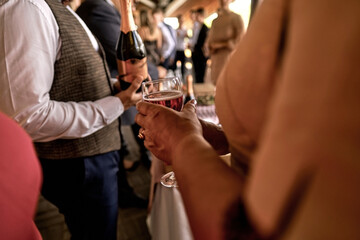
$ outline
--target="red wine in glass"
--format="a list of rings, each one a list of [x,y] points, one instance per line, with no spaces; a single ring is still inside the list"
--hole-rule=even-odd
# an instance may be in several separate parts
[[[151,93],[148,95],[144,96],[144,101],[156,104],[159,104],[173,109],[177,111],[181,111],[183,106],[183,94],[181,91],[173,90],[165,90],[163,91]]]

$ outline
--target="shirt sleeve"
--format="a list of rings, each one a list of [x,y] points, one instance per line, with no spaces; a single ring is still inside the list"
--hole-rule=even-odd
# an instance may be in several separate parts
[[[197,22],[195,22],[193,28],[193,34],[189,41],[190,41],[192,49],[193,47],[194,49],[194,47],[197,42],[198,37],[200,30],[200,24]]]
[[[58,26],[49,6],[43,1],[35,0],[22,2],[8,1],[0,10],[0,34],[7,37],[0,44],[0,57],[0,109],[13,118],[26,130],[33,140],[45,142],[60,138],[78,138],[87,136],[91,134],[117,119],[124,110],[123,106],[119,98],[111,96],[92,102],[60,102],[51,100],[49,94],[52,84],[54,73],[54,64],[60,53],[61,43]],[[29,22],[34,27],[29,27]]]

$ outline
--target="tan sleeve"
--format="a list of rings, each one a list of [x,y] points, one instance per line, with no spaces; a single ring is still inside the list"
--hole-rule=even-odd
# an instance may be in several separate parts
[[[358,238],[360,233],[354,226],[354,222],[360,221],[360,195],[356,187],[360,182],[360,147],[360,67],[360,27],[360,2],[355,0],[345,0],[340,2],[336,0],[293,0],[290,5],[280,82],[260,143],[260,148],[255,158],[246,197],[246,203],[257,226],[263,234],[268,235],[276,230],[283,217],[290,198],[295,194],[294,189],[310,172],[311,178],[307,188],[302,193],[302,201],[297,202],[291,216],[291,228],[287,229],[289,238],[296,236],[300,239],[310,239],[315,236],[325,239],[336,239],[341,234],[346,233],[352,239]]]
[[[244,33],[244,24],[243,20],[241,16],[237,14],[233,14],[233,21],[232,21],[234,26],[235,38],[234,37],[235,42],[239,41],[239,40]]]

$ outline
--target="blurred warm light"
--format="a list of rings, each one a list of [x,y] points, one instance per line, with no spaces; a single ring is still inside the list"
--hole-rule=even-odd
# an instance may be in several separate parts
[[[246,30],[249,23],[249,21],[251,10],[251,0],[235,0],[235,1],[229,4],[229,6],[230,10],[240,15],[242,17],[244,24]]]
[[[174,29],[177,29],[179,25],[178,20],[176,17],[166,17],[165,19],[164,17],[164,22],[169,25]]]
[[[187,58],[191,58],[192,52],[191,54],[191,50],[187,48],[187,49],[184,50],[184,53]]]
[[[188,36],[190,39],[193,35],[193,31],[190,27],[187,31]]]
[[[207,17],[204,21],[205,25],[209,27],[210,28],[212,24],[212,21],[218,17],[218,16],[217,12],[215,12],[213,13]]]
[[[229,4],[229,6],[230,10],[238,14],[242,17],[244,24],[246,30],[249,22],[250,13],[251,9],[251,0],[236,0]],[[219,15],[215,12],[213,13],[204,20],[205,24],[209,27],[211,27],[212,21]]]
[[[186,69],[192,69],[192,63],[190,62],[186,62],[185,65]]]

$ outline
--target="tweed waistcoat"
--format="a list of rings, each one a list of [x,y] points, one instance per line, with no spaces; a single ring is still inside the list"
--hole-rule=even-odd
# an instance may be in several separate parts
[[[56,0],[46,0],[54,15],[59,26],[60,35],[62,42],[60,59],[55,62],[55,72],[52,87],[50,91],[50,99],[62,102],[69,102],[94,101],[107,96],[111,95],[111,90],[107,66],[103,58],[94,49],[85,31],[74,15],[67,10],[61,3]],[[34,143],[39,157],[49,159],[63,159],[90,156],[120,149],[120,144],[119,121],[114,121],[113,123],[84,138],[72,139],[58,139],[53,141],[41,143]]]

